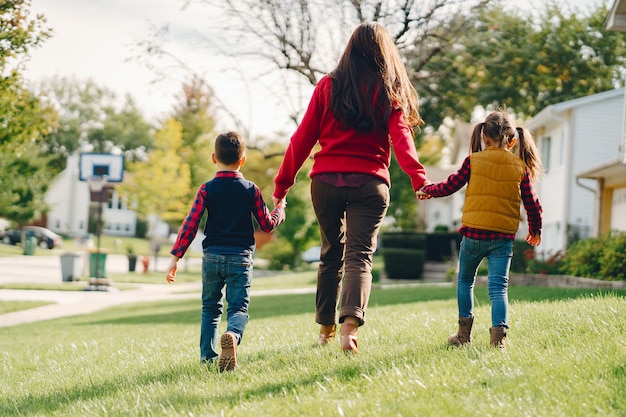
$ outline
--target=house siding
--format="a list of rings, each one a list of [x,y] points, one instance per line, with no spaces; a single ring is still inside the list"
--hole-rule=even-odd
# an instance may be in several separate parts
[[[549,161],[542,159],[548,169],[535,186],[543,207],[543,220],[542,243],[539,250],[545,253],[551,253],[566,249],[571,239],[591,237],[594,231],[595,197],[596,182],[592,180],[581,180],[577,183],[576,178],[579,173],[619,156],[622,139],[622,131],[624,104],[624,89],[619,89],[573,100],[555,105],[543,110],[527,124],[533,132],[539,149],[545,149],[549,139]],[[542,158],[548,157],[542,154]]]
[[[569,201],[570,209],[568,224],[587,230],[583,238],[590,236],[593,228],[595,201],[595,194],[575,182],[577,174],[616,158],[620,153],[624,96],[620,95],[613,98],[593,103],[573,110],[573,139],[572,170],[570,174],[572,181],[572,190]],[[595,189],[595,180],[579,180],[589,188]]]

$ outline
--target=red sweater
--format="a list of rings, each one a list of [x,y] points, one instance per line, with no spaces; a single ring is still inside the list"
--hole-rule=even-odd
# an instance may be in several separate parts
[[[389,168],[392,144],[397,159],[402,170],[409,175],[414,190],[419,190],[426,179],[425,169],[419,161],[411,130],[406,123],[401,110],[394,110],[389,118],[387,132],[379,130],[364,132],[359,132],[353,129],[344,129],[334,116],[330,107],[332,80],[326,75],[317,84],[304,117],[291,139],[275,181],[274,198],[284,198],[294,183],[298,172],[316,144],[320,143],[320,150],[314,154],[314,162],[310,176],[323,173],[359,173],[372,175],[381,178],[390,186]]]

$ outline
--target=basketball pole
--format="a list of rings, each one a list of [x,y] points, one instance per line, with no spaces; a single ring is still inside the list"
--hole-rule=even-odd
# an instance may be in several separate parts
[[[108,177],[107,175],[93,175],[88,178],[88,183],[91,191],[98,193],[98,203],[96,231],[96,237],[97,245],[96,249],[95,272],[95,276],[96,288],[103,286],[102,284],[105,280],[101,269],[102,265],[100,265],[101,249],[102,219],[102,213],[103,209],[102,204],[104,187],[107,181]]]

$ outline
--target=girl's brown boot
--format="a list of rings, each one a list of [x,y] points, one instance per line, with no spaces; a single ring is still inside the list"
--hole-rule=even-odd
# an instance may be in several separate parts
[[[498,348],[505,351],[505,340],[507,332],[506,327],[502,326],[490,327],[490,342],[491,346]]]
[[[474,317],[472,316],[468,318],[459,317],[458,324],[459,324],[458,331],[456,334],[450,336],[448,339],[449,344],[456,346],[467,345],[471,345],[471,333]]]
[[[357,335],[359,324],[358,318],[351,316],[345,317],[340,329],[341,334],[340,341],[342,351],[347,352],[358,353],[357,342]]]
[[[334,340],[336,333],[336,323],[331,325],[321,325],[319,337],[317,344],[319,346],[323,346]]]

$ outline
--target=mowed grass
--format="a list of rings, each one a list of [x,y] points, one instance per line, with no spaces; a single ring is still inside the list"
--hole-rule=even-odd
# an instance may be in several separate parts
[[[0,416],[511,416],[623,416],[626,412],[626,293],[522,287],[510,288],[510,324],[507,352],[500,352],[489,347],[490,310],[485,287],[478,287],[474,339],[472,347],[450,348],[445,339],[456,330],[455,288],[450,285],[373,290],[366,325],[359,330],[359,355],[342,355],[336,341],[324,348],[315,347],[318,327],[314,322],[314,294],[253,297],[250,310],[251,319],[239,350],[239,367],[233,372],[220,374],[214,367],[202,367],[198,360],[200,300],[135,304],[114,308],[94,314],[0,329]]]

